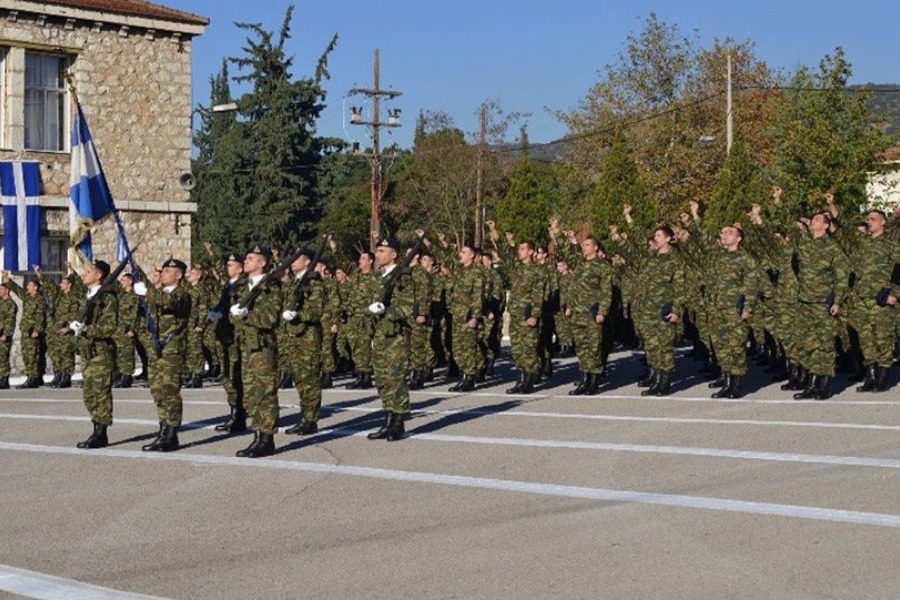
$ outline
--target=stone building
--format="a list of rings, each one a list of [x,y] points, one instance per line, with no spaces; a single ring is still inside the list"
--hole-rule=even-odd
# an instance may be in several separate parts
[[[88,123],[115,201],[132,245],[141,242],[136,256],[144,268],[172,256],[190,258],[191,219],[197,208],[179,180],[191,167],[191,55],[193,38],[204,33],[209,19],[140,0],[0,0],[0,161],[18,160],[39,161],[43,186],[39,202],[42,209],[42,260],[44,272],[61,275],[64,271],[69,239],[70,141],[74,100],[65,78],[70,74]],[[95,257],[112,259],[115,247],[115,227],[111,218],[97,227],[92,237]]]

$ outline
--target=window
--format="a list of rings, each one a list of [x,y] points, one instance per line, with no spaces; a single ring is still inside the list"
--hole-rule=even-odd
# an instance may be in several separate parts
[[[66,275],[68,269],[66,264],[68,256],[69,242],[68,236],[61,235],[57,232],[50,232],[42,231],[41,242],[42,271],[52,280],[57,283]]]
[[[25,58],[25,149],[30,150],[61,151],[65,150],[65,130],[67,102],[67,93],[65,79],[67,60],[65,56],[26,51]]]
[[[0,147],[6,147],[7,143],[6,130],[6,120],[5,116],[6,108],[6,94],[7,90],[6,75],[6,60],[8,51],[8,47],[0,47]]]

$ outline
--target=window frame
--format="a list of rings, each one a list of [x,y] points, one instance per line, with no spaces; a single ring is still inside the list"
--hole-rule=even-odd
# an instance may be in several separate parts
[[[70,99],[70,92],[64,78],[60,88],[28,88],[28,55],[36,55],[53,57],[60,60],[60,71],[64,74],[71,67],[74,57],[66,53],[25,48],[23,79],[22,83],[23,101],[22,113],[23,121],[23,149],[27,152],[66,153],[70,151],[70,140],[67,134],[71,118]],[[29,147],[28,142],[28,130],[25,105],[29,89],[37,89],[44,93],[44,115],[46,119],[47,101],[47,93],[62,93],[62,114],[60,120],[58,132],[61,140],[61,147],[57,149],[43,147],[39,148]]]

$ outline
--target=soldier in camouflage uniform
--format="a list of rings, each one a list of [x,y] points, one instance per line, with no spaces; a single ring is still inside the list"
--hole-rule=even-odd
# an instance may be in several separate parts
[[[392,239],[381,240],[376,249],[376,261],[380,271],[377,283],[366,309],[375,319],[374,354],[375,381],[385,412],[385,423],[376,431],[367,435],[368,439],[383,439],[394,441],[402,439],[404,435],[404,420],[410,411],[409,392],[406,380],[406,374],[409,357],[409,339],[415,296],[414,283],[409,271],[392,273],[401,268],[396,262],[399,255],[399,243]],[[393,288],[388,288],[389,277],[394,277]]]
[[[345,386],[350,389],[368,389],[372,387],[372,349],[375,321],[372,315],[367,309],[372,297],[379,292],[379,282],[373,271],[374,257],[370,252],[363,252],[358,259],[359,270],[352,275],[349,284],[347,303],[348,320],[346,325],[347,337],[352,353],[352,358],[356,369],[357,379]]]
[[[18,306],[10,295],[10,288],[4,283],[0,283],[0,389],[9,389],[10,362],[10,358],[13,342]]]
[[[110,274],[110,266],[106,262],[98,260],[89,265],[82,276],[82,280],[87,289],[86,295],[88,304],[83,321],[74,320],[69,326],[78,337],[78,346],[82,362],[83,384],[83,400],[93,422],[93,433],[86,439],[76,445],[81,449],[101,448],[108,445],[107,428],[113,423],[113,412],[111,384],[114,367],[114,337],[117,331],[118,308],[116,294],[111,290],[101,290],[103,280]]]
[[[462,373],[462,379],[448,390],[465,392],[474,390],[477,375],[485,368],[484,357],[480,343],[479,335],[484,326],[483,318],[485,310],[485,281],[483,269],[476,265],[476,250],[468,245],[463,245],[459,250],[457,263],[453,268],[448,306],[452,319],[453,357]]]
[[[570,291],[567,300],[564,317],[570,319],[574,333],[576,351],[583,379],[569,395],[591,395],[597,393],[604,370],[602,356],[604,323],[610,316],[612,305],[612,268],[601,256],[601,246],[596,238],[588,236],[580,244],[580,254],[575,250],[579,245],[574,233],[569,231],[565,242],[557,246],[568,263],[574,265]],[[554,221],[551,225],[551,234],[555,239],[559,224]]]
[[[333,267],[325,261],[320,261],[316,266],[316,270],[322,281],[324,293],[324,308],[322,313],[321,324],[323,337],[322,352],[322,369],[320,385],[322,389],[328,389],[333,387],[333,378],[337,368],[336,338],[341,324],[341,301],[339,284],[333,275]]]
[[[133,383],[133,376],[135,369],[135,344],[139,333],[143,328],[144,317],[141,307],[141,300],[134,292],[134,276],[130,274],[123,274],[120,278],[117,297],[119,310],[118,323],[118,330],[115,338],[116,354],[116,372],[113,383],[113,388],[130,388]]]
[[[77,318],[81,311],[82,300],[73,290],[76,276],[72,274],[64,276],[57,287],[41,272],[40,267],[35,266],[35,271],[49,300],[47,350],[54,367],[54,378],[48,386],[63,389],[71,387],[71,378],[74,372],[76,347],[74,334],[68,325]]]
[[[559,315],[556,321],[556,327],[558,339],[560,346],[558,356],[562,358],[573,356],[575,347],[574,327],[571,315],[566,309],[572,306],[574,276],[565,254],[559,254],[557,258],[557,266],[559,290],[558,299]]]
[[[238,457],[256,458],[275,454],[274,437],[279,419],[279,408],[277,392],[278,376],[276,331],[281,320],[282,307],[280,285],[276,278],[267,278],[263,281],[271,260],[269,249],[256,245],[244,257],[244,273],[247,279],[234,296],[235,302],[229,310],[235,330],[235,335],[240,357],[244,404],[255,434],[253,442],[246,448],[237,452]],[[258,285],[263,285],[260,294],[246,306],[241,306],[242,299]]]
[[[21,353],[25,365],[26,381],[16,389],[26,389],[40,387],[43,383],[40,368],[41,359],[44,348],[44,339],[47,323],[47,304],[41,292],[40,283],[34,279],[27,280],[25,288],[12,281],[6,272],[5,280],[11,292],[17,296],[22,304],[22,316],[19,324]]]
[[[204,269],[201,264],[193,264],[187,276],[188,287],[191,303],[191,312],[189,320],[190,333],[187,337],[184,386],[188,388],[202,388],[203,375],[206,358],[206,354],[203,342],[206,327],[208,322],[206,316],[210,308],[211,299]]]
[[[483,271],[485,282],[485,326],[483,334],[483,352],[485,357],[486,373],[489,377],[494,375],[494,362],[500,357],[503,315],[505,310],[506,291],[504,282],[498,270],[494,268],[492,255],[482,250],[478,265]]]
[[[141,450],[166,452],[176,450],[180,447],[177,432],[182,422],[183,402],[180,392],[184,367],[186,339],[188,335],[188,325],[192,312],[191,304],[192,299],[184,279],[187,266],[183,261],[169,258],[163,265],[155,286],[148,288],[142,281],[135,284],[134,291],[138,296],[146,296],[150,313],[157,327],[160,344],[159,350],[154,349],[149,356],[150,390],[156,405],[160,427],[157,437],[150,443],[143,446]]]
[[[217,304],[209,311],[207,318],[215,332],[220,351],[218,362],[221,366],[222,383],[225,390],[230,410],[230,414],[226,421],[216,426],[214,430],[235,433],[246,431],[246,413],[243,402],[243,394],[240,355],[235,336],[235,326],[228,312],[230,308],[236,301],[235,296],[244,283],[241,277],[243,273],[243,256],[230,253],[225,262],[225,281],[219,293]]]
[[[512,356],[515,367],[519,370],[518,383],[506,391],[510,394],[530,394],[533,390],[533,386],[540,380],[541,360],[539,345],[541,308],[545,299],[545,289],[546,279],[543,268],[533,261],[534,247],[530,242],[520,242],[517,246],[512,235],[507,233],[507,243],[496,248],[501,258],[501,268],[504,272],[504,279],[510,283],[508,306],[510,317],[509,326]],[[495,245],[499,237],[494,221],[488,222],[491,239]]]
[[[794,243],[798,258],[798,273],[799,327],[803,332],[797,344],[798,361],[808,373],[805,390],[794,395],[794,399],[825,399],[831,396],[831,385],[835,372],[835,318],[841,311],[841,306],[849,294],[849,265],[846,257],[829,233],[831,218],[827,213],[819,213],[812,218],[808,227],[809,235],[795,236]]]
[[[321,384],[322,362],[322,320],[325,308],[325,290],[320,274],[316,271],[306,273],[316,254],[311,250],[305,250],[290,266],[292,277],[283,288],[282,305],[283,335],[279,338],[285,347],[279,347],[279,352],[286,362],[287,369],[292,373],[300,402],[301,418],[297,425],[286,430],[288,434],[310,435],[316,433],[322,397]]]
[[[432,325],[431,305],[433,294],[433,277],[432,270],[434,263],[434,258],[428,252],[423,252],[411,262],[411,272],[414,283],[416,296],[414,300],[413,319],[410,341],[410,362],[411,374],[409,380],[409,389],[420,389],[424,388],[429,372],[433,367],[434,354],[431,347]]]

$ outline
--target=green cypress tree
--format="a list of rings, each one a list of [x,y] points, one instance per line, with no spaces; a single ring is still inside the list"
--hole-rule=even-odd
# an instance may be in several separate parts
[[[504,196],[496,203],[496,219],[501,230],[512,232],[518,240],[528,240],[534,243],[546,243],[548,222],[551,215],[555,213],[559,198],[559,190],[555,175],[550,166],[529,160],[524,152],[510,177],[508,188]]]
[[[704,219],[704,224],[708,227],[715,229],[741,221],[745,221],[752,204],[765,202],[767,195],[759,170],[742,137],[738,134],[734,140],[731,151],[719,172],[712,198]]]
[[[633,157],[627,140],[623,132],[617,128],[613,135],[611,143],[600,164],[600,172],[596,184],[589,190],[586,202],[594,235],[607,237],[609,225],[624,226],[623,206],[627,204],[633,206],[633,216],[639,224],[648,225],[656,221],[657,215],[650,202],[646,188],[642,182],[637,165]]]

